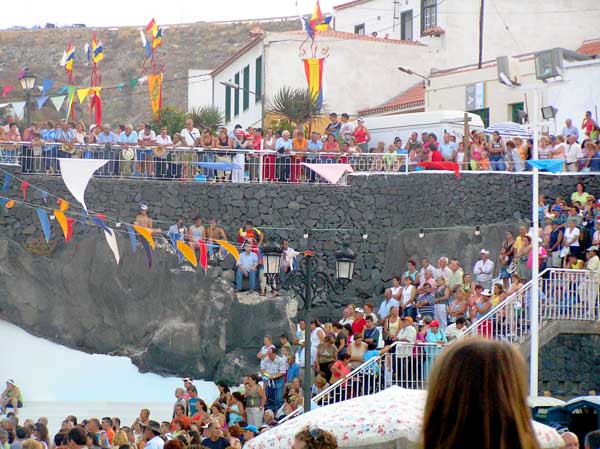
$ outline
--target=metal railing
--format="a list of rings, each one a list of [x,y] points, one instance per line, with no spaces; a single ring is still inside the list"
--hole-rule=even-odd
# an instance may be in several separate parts
[[[20,166],[23,174],[60,174],[59,158],[103,159],[110,161],[95,173],[95,177],[126,178],[171,179],[204,182],[214,181],[240,183],[247,182],[267,183],[271,182],[292,183],[325,183],[326,181],[302,163],[321,164],[343,163],[351,165],[354,172],[375,173],[396,173],[407,170],[407,156],[398,154],[364,153],[346,154],[321,152],[317,153],[292,151],[284,154],[271,150],[243,150],[190,147],[143,147],[135,145],[103,144],[73,144],[17,142],[0,142],[0,164]]]
[[[549,320],[597,320],[599,303],[598,292],[599,283],[597,275],[585,270],[549,269],[543,271],[538,278],[539,286],[539,312],[540,328]],[[530,280],[518,291],[509,296],[503,301],[475,322],[465,331],[465,335],[479,335],[490,338],[508,341],[515,343],[522,343],[528,338],[531,319],[529,307],[532,293],[533,280]]]
[[[409,389],[425,389],[427,386],[429,374],[436,359],[444,349],[445,345],[431,343],[415,342],[414,344],[397,342],[390,346],[388,351],[363,363],[352,371],[344,378],[337,381],[312,398],[312,402],[319,406],[323,406],[353,398],[372,394],[394,385]],[[302,413],[302,409],[296,409],[295,411],[283,418],[280,422],[288,420]]]

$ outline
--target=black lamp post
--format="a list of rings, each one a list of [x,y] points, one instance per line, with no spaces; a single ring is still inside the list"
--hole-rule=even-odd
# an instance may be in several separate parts
[[[31,124],[30,111],[30,107],[31,93],[35,86],[36,76],[27,69],[26,68],[23,76],[20,80],[21,85],[25,93],[26,98],[25,109],[25,120],[28,128]]]
[[[330,290],[338,294],[346,289],[352,278],[356,257],[354,253],[345,245],[335,253],[336,262],[335,281],[331,280],[329,275],[318,270],[318,263],[314,251],[310,250],[303,252],[299,264],[299,268],[283,277],[280,274],[280,264],[283,251],[277,243],[268,243],[263,249],[263,257],[266,277],[269,284],[273,289],[290,289],[302,299],[305,324],[304,356],[304,378],[303,382],[304,394],[304,411],[310,411],[311,405],[312,370],[311,361],[311,311],[313,298]]]

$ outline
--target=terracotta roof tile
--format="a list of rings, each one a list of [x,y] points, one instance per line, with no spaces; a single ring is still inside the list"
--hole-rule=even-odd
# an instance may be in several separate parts
[[[587,40],[583,42],[582,46],[579,47],[576,51],[579,53],[590,55],[600,55],[600,37],[595,39]]]
[[[422,82],[418,83],[387,102],[375,107],[364,109],[359,111],[359,115],[373,115],[381,113],[410,108],[422,107],[425,103],[425,89]]]
[[[332,8],[336,11],[348,8],[365,3],[366,3],[372,0],[353,0],[355,1],[350,1],[345,3],[334,6]]]
[[[369,41],[373,42],[394,44],[416,46],[425,46],[427,45],[414,41],[375,37],[368,35],[362,35],[348,32],[344,32],[332,30],[324,31],[317,32],[316,39],[318,42],[319,37],[325,37],[343,40],[351,39],[358,40]],[[281,32],[283,33],[302,34],[306,34],[306,31],[302,30],[295,30],[288,32]]]

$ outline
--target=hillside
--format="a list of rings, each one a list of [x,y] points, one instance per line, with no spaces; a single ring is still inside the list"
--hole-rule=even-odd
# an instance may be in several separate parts
[[[0,102],[23,100],[17,77],[20,69],[27,66],[38,76],[39,84],[45,78],[55,81],[49,95],[58,95],[58,91],[66,82],[66,75],[59,63],[64,50],[71,40],[76,48],[76,58],[74,68],[75,83],[82,87],[89,87],[91,66],[86,64],[83,49],[86,42],[91,42],[93,32],[97,33],[98,39],[103,41],[105,58],[100,64],[102,76],[104,120],[114,124],[130,122],[135,123],[151,117],[147,85],[130,88],[129,80],[142,76],[142,66],[145,56],[140,39],[139,28],[133,27],[118,28],[49,29],[33,30],[9,30],[0,32],[0,86],[11,85],[18,86],[6,98],[0,98]],[[173,105],[187,110],[187,69],[208,69],[216,67],[248,42],[250,30],[257,26],[267,31],[285,31],[299,28],[298,20],[274,20],[257,23],[240,22],[224,24],[198,23],[167,26],[163,32],[163,46],[157,50],[157,60],[164,64],[165,79],[182,78],[174,81],[165,82],[163,89],[163,105]],[[59,115],[49,100],[40,112],[34,105],[32,119],[50,118],[54,119],[64,116],[64,109]],[[81,118],[88,123],[87,107],[80,108],[76,99],[76,118]],[[121,92],[115,87],[120,83],[125,83]]]

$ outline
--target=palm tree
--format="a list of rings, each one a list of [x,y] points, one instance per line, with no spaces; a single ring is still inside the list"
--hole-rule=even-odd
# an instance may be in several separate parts
[[[284,117],[297,127],[298,129],[302,129],[305,123],[311,121],[313,117],[324,111],[324,105],[318,106],[315,97],[314,99],[308,89],[297,89],[286,86],[282,86],[274,95],[267,109],[268,113]]]
[[[208,128],[214,133],[224,124],[224,119],[223,115],[217,107],[213,106],[206,106],[198,108],[193,108],[187,113],[186,118],[193,120],[195,126],[201,129]]]

